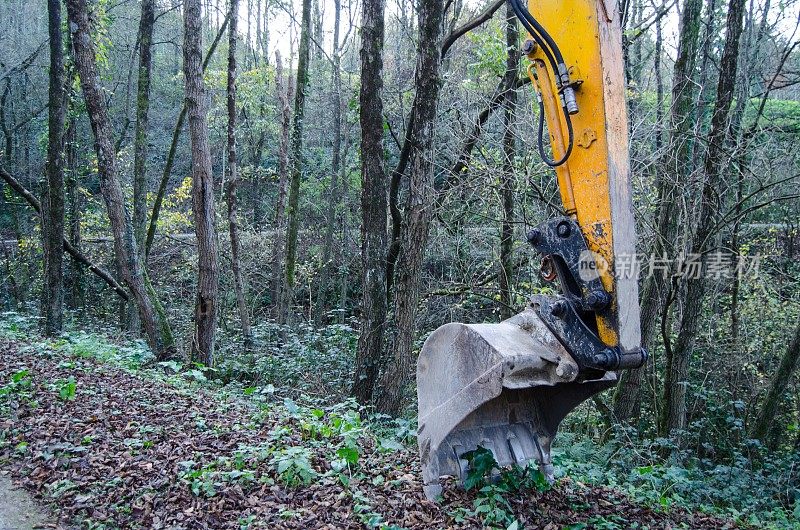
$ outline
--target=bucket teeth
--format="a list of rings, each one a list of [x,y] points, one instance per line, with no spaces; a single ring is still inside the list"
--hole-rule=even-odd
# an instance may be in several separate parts
[[[525,454],[523,450],[519,440],[514,434],[510,434],[507,441],[509,449],[513,457],[515,463],[519,465],[524,465],[529,459],[525,457]]]
[[[537,462],[545,475],[552,478],[553,470],[550,458],[550,445],[561,421],[569,412],[593,394],[614,385],[616,378],[612,372],[591,381],[576,381],[577,364],[531,309],[498,324],[447,324],[434,331],[424,344],[417,364],[417,382],[419,409],[419,426],[418,437],[426,495],[431,499],[440,493],[439,481],[442,476],[466,477],[468,470],[463,454],[481,446],[491,451],[500,466]]]

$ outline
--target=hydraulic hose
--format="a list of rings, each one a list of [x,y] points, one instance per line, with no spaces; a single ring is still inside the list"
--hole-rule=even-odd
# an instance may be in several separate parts
[[[552,37],[519,0],[508,0],[517,6],[512,6],[517,16],[531,35],[535,35],[537,41],[547,56],[556,77],[556,85],[562,95],[566,110],[570,115],[579,112],[573,89],[570,82],[569,72],[560,50]]]
[[[545,155],[544,142],[544,107],[541,96],[537,94],[539,109],[538,137],[537,144],[540,156],[545,164],[554,168],[564,164],[571,154],[574,142],[574,131],[570,116],[578,111],[573,89],[570,85],[569,74],[560,50],[550,35],[522,4],[520,0],[508,0],[509,4],[517,17],[528,32],[539,46],[553,70],[557,87],[561,94],[562,110],[568,133],[568,142],[563,156],[557,161]]]
[[[539,115],[538,126],[538,137],[537,142],[539,153],[544,163],[550,167],[554,168],[564,164],[571,154],[574,142],[574,134],[573,127],[569,113],[564,113],[567,127],[568,139],[566,150],[562,158],[557,161],[551,159],[545,154],[544,143],[544,107],[541,96],[538,96]]]

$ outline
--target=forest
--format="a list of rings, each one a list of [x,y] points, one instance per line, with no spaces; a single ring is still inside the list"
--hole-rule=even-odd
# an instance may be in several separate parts
[[[557,294],[529,231],[548,219],[569,214],[559,170],[541,147],[545,109],[531,57],[537,51],[515,0],[3,0],[0,4],[0,490],[0,528],[253,528],[497,528],[508,529],[800,528],[800,149],[800,1],[789,0],[561,0],[564,5],[588,5],[622,29],[611,47],[620,51],[618,134],[628,142],[613,146],[630,165],[629,190],[635,234],[634,287],[638,287],[640,342],[649,354],[641,367],[616,372],[619,380],[570,411],[552,442],[552,473],[534,464],[503,466],[482,445],[456,458],[466,468],[433,499],[426,498],[420,461],[417,362],[427,336],[446,323],[498,323],[525,311],[531,297]],[[579,130],[572,158],[601,143]],[[577,22],[568,20],[541,20],[550,31]],[[545,136],[558,142],[550,121]]]

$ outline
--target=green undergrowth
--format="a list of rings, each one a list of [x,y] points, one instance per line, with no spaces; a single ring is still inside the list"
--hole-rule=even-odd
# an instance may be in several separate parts
[[[292,326],[280,325],[273,322],[262,322],[253,326],[253,347],[248,351],[238,333],[229,334],[223,333],[219,340],[217,377],[227,382],[237,382],[254,386],[274,386],[284,395],[294,397],[305,394],[327,403],[336,403],[347,398],[352,379],[352,367],[354,363],[358,337],[353,328],[345,324],[334,324],[316,328],[304,322]]]
[[[376,471],[376,455],[386,455],[391,462],[391,453],[406,452],[415,442],[415,424],[405,419],[394,419],[379,415],[346,397],[335,403],[303,393],[304,386],[289,386],[289,376],[297,367],[281,368],[283,377],[273,373],[242,381],[230,376],[233,364],[229,362],[216,369],[177,361],[157,362],[142,341],[117,341],[101,333],[69,330],[57,339],[45,339],[38,334],[36,320],[13,313],[0,314],[0,339],[16,340],[23,356],[28,352],[57,359],[61,368],[79,371],[90,369],[87,360],[100,362],[100,371],[107,367],[123,370],[142,378],[161,381],[180,392],[191,393],[201,389],[215,395],[221,404],[232,399],[246,405],[247,415],[242,418],[243,428],[254,429],[269,425],[269,434],[257,445],[241,445],[232,456],[221,456],[211,460],[188,460],[180,462],[178,479],[195,497],[216,497],[225,486],[236,485],[244,489],[278,484],[289,489],[316,484],[337,484],[352,501],[355,515],[366,527],[390,530],[397,528],[386,521],[367,494],[370,486],[397,480]],[[30,369],[24,368],[0,382],[0,409],[8,402],[24,399],[36,407]],[[286,349],[307,358],[299,362],[311,363],[310,356],[324,341],[348,343],[346,327],[337,326],[325,333],[303,335],[314,340],[314,345],[301,345],[296,337],[289,336]],[[73,377],[50,381],[43,386],[65,401],[80,400],[83,390]],[[207,428],[202,417],[197,417],[197,429]],[[289,510],[280,516],[290,519],[296,515]],[[285,364],[290,353],[283,353],[280,360]],[[248,527],[248,521],[241,521],[243,529]],[[246,362],[237,357],[233,363]]]
[[[553,458],[558,477],[566,476],[586,484],[608,486],[626,493],[633,501],[661,510],[680,508],[716,515],[758,528],[787,529],[800,529],[800,483],[798,479],[800,454],[769,452],[753,440],[747,447],[748,454],[736,450],[724,463],[701,458],[686,451],[680,452],[665,439],[646,440],[632,437],[630,432],[619,431],[608,441],[602,444],[590,438],[566,432],[559,433]]]

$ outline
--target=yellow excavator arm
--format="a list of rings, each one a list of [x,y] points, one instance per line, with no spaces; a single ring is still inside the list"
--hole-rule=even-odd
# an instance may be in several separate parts
[[[564,213],[529,230],[528,241],[541,256],[543,279],[559,282],[560,296],[535,295],[523,312],[498,324],[447,324],[434,331],[425,342],[417,364],[419,420],[418,437],[426,495],[436,497],[441,476],[466,477],[469,464],[464,455],[480,446],[491,451],[500,465],[536,463],[551,477],[550,446],[562,419],[584,400],[616,383],[616,370],[640,367],[646,360],[646,352],[641,348],[637,280],[635,272],[635,236],[629,169],[625,83],[619,9],[616,0],[531,1],[527,7],[519,0],[507,0],[530,36],[523,47],[539,106],[539,150],[543,160],[556,171]]]
[[[604,289],[610,296],[610,304],[596,313],[598,333],[604,343],[629,351],[639,348],[639,310],[636,277],[632,272],[635,254],[635,237],[630,188],[627,121],[622,40],[617,1],[611,0],[565,0],[561,1],[532,1],[529,7],[532,17],[542,21],[568,61],[568,83],[574,85],[577,112],[568,115],[574,132],[571,153],[564,163],[555,168],[565,213],[578,223],[588,248],[596,259],[595,266]],[[563,157],[569,142],[565,117],[558,103],[559,88],[548,68],[544,48],[531,39],[527,43],[530,74],[544,104],[553,155]],[[580,264],[585,268],[592,266],[588,259]],[[623,269],[617,279],[613,274],[617,268]]]

